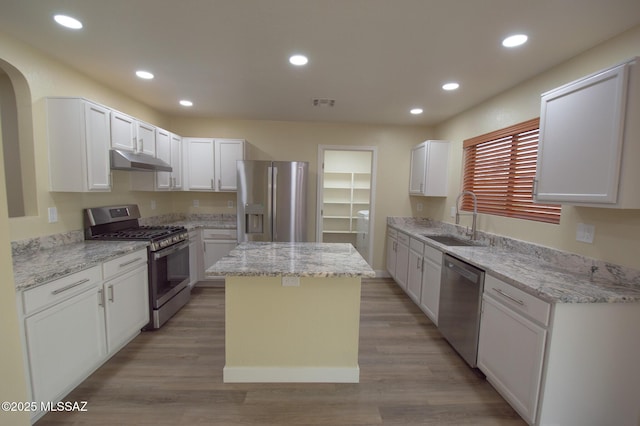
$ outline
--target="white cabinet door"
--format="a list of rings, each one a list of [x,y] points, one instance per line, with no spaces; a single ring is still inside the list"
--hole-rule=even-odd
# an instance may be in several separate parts
[[[84,102],[85,118],[85,131],[87,179],[87,189],[90,191],[107,191],[111,190],[110,173],[109,144],[109,121],[110,113],[108,109],[89,102]]]
[[[428,140],[418,145],[412,149],[411,153],[409,195],[434,196],[447,196],[448,169],[449,149],[449,142],[440,140]]]
[[[215,172],[217,185],[216,188],[219,191],[237,191],[237,169],[236,162],[244,158],[244,141],[240,140],[215,139]]]
[[[510,403],[514,408],[530,425],[535,421],[541,378],[546,334],[546,330],[489,297],[484,296],[480,328],[478,355],[478,367],[487,377],[490,382]]]
[[[396,275],[397,244],[397,239],[395,231],[391,232],[393,230],[387,230],[387,238],[386,261],[386,268],[389,273],[394,279]]]
[[[437,327],[438,322],[438,312],[440,292],[441,274],[441,263],[437,263],[425,256],[424,259],[424,266],[422,278],[422,283],[420,299],[420,307]]]
[[[220,259],[228,254],[232,250],[237,246],[237,242],[233,241],[223,241],[207,240],[203,240],[204,255],[204,259],[203,272],[210,267]]]
[[[425,142],[411,149],[410,175],[409,192],[411,194],[421,195],[423,191],[425,182],[426,152],[427,148]]]
[[[92,103],[80,98],[47,98],[46,102],[47,110],[47,142],[49,149],[49,174],[51,191],[74,192],[110,191],[110,161],[109,157],[110,135],[110,110],[105,107]]]
[[[421,295],[421,288],[423,272],[423,256],[412,250],[409,251],[408,270],[407,289],[407,293],[416,304],[419,304]]]
[[[170,177],[170,183],[171,189],[176,190],[181,190],[183,186],[182,183],[182,167],[183,161],[182,152],[182,138],[175,134],[170,134],[170,154],[172,170]]]
[[[137,148],[137,130],[136,128],[137,122],[134,118],[114,110],[111,113],[111,148],[136,152]]]
[[[400,236],[405,236],[408,241],[409,237],[403,234],[399,233],[398,238],[397,250],[396,257],[396,273],[395,280],[406,292],[407,288],[409,265],[409,246],[403,240]]]
[[[157,158],[162,160],[173,167],[172,162],[172,150],[171,139],[172,135],[168,131],[158,128],[156,132],[156,154]],[[161,190],[167,190],[171,188],[172,178],[172,172],[158,171],[156,174],[156,189]]]
[[[156,127],[147,123],[136,121],[136,140],[137,144],[136,151],[155,157],[156,155]]]
[[[215,190],[214,177],[214,140],[207,138],[189,138],[184,140],[186,141],[186,149],[188,157],[188,190],[202,190],[211,191]]]
[[[640,196],[636,188],[640,173],[637,166],[640,156],[640,149],[637,143],[640,130],[636,119],[640,110],[640,64],[635,60],[616,66],[568,84],[543,94],[541,104],[540,133],[534,194],[536,201],[614,208],[640,208]]]
[[[118,350],[140,332],[141,328],[149,322],[149,307],[147,263],[135,269],[104,283],[104,293],[106,309],[106,330],[108,353],[112,353]]]
[[[104,311],[100,304],[101,285],[96,285],[91,288],[62,302],[29,317],[25,321],[25,328],[33,397],[33,401],[56,401],[60,399],[82,380],[102,362],[106,354]]]

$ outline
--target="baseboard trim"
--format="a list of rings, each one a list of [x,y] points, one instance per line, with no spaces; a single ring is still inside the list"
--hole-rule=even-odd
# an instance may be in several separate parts
[[[359,383],[359,366],[353,367],[293,367],[289,368],[281,367],[229,367],[225,366],[223,370],[223,381],[226,383],[285,383],[289,382],[328,383]]]

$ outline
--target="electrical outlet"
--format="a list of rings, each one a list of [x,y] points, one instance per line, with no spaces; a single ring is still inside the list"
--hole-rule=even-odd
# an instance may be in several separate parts
[[[450,211],[450,216],[451,218],[455,218],[456,212],[456,208],[455,206],[451,206]]]
[[[151,200],[150,205],[151,209],[154,210],[156,209],[157,205],[155,200]]]
[[[49,207],[48,210],[48,222],[50,223],[54,223],[58,222],[58,217],[57,208],[55,207]]]
[[[230,199],[227,203],[227,207],[230,209],[233,209],[234,207],[234,202],[231,200]]]
[[[416,205],[416,208],[418,212],[421,212],[423,209],[423,204],[420,202],[419,201]]]
[[[285,287],[299,287],[300,285],[300,277],[294,276],[282,276],[282,286]]]
[[[194,199],[193,202],[193,207],[199,207],[200,205],[199,201],[198,199]]]
[[[590,224],[579,223],[577,224],[576,239],[578,241],[588,243],[593,243],[595,232],[595,226]]]

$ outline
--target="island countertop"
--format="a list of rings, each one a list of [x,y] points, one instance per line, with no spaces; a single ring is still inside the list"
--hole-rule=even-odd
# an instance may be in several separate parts
[[[284,242],[247,242],[239,245],[226,256],[217,262],[205,272],[205,277],[226,276],[287,276],[310,277],[375,277],[375,273],[358,252],[351,244],[345,243]]]

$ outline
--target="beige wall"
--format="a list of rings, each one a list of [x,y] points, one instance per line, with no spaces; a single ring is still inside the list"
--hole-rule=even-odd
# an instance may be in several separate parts
[[[445,199],[421,199],[412,196],[412,207],[415,214],[452,222],[449,212],[461,187],[462,147],[463,140],[539,116],[541,93],[634,56],[640,55],[640,25],[580,55],[439,125],[436,129],[437,138],[453,141],[453,153],[451,163],[449,196]],[[640,211],[622,211],[607,209],[563,206],[560,225],[552,225],[480,214],[478,223],[479,229],[528,241],[640,269],[640,257],[636,254],[640,237]],[[577,223],[595,224],[595,237],[593,245],[575,241]],[[419,214],[415,208],[418,201],[424,202],[427,208]],[[462,218],[461,223],[466,225],[469,218]]]
[[[153,193],[133,193],[128,190],[129,184],[127,172],[114,172],[114,190],[108,194],[49,193],[48,188],[48,164],[45,122],[44,99],[48,96],[84,97],[116,109],[162,127],[167,125],[167,118],[150,108],[108,87],[102,85],[30,47],[6,36],[0,32],[0,59],[8,63],[19,71],[26,80],[31,94],[32,111],[33,141],[35,155],[35,171],[37,208],[32,215],[10,219],[10,239],[14,241],[42,235],[48,235],[82,228],[82,208],[92,206],[125,202],[139,202],[144,216],[172,212],[171,194]],[[49,224],[47,218],[47,208],[55,206],[58,210],[59,223]],[[153,213],[150,208],[152,198],[157,202],[157,209]]]
[[[9,238],[9,228],[7,212],[7,199],[5,187],[3,152],[0,148],[0,238],[3,242],[0,247],[0,340],[2,347],[0,351],[0,402],[8,401],[12,402],[27,401],[27,391],[24,376],[24,367],[19,334],[20,330],[18,322],[16,300],[16,295],[13,276]],[[26,412],[0,412],[0,423],[15,425],[29,424],[29,418]],[[2,142],[2,134],[0,130],[0,145]]]

